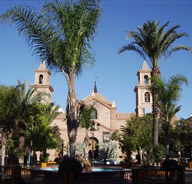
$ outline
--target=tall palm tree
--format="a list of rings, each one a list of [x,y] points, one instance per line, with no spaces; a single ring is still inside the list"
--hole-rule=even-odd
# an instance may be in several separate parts
[[[163,122],[163,127],[165,134],[165,139],[166,155],[166,159],[169,159],[169,134],[170,124],[176,113],[180,111],[181,107],[182,106],[176,106],[177,101],[178,101],[181,94],[182,88],[181,86],[184,84],[188,85],[188,80],[182,75],[174,75],[176,76],[172,76],[168,81],[169,82],[165,82],[158,78],[152,78],[151,81],[151,85],[149,88],[149,89],[152,93],[153,91],[157,92],[158,96],[158,101],[159,99],[161,112],[160,116]]]
[[[127,45],[122,47],[119,52],[120,53],[131,50],[136,52],[144,58],[148,63],[152,69],[152,77],[161,77],[160,68],[160,64],[162,60],[164,56],[165,58],[169,56],[174,52],[180,50],[186,50],[192,52],[192,49],[187,46],[173,46],[174,42],[179,39],[179,38],[189,36],[185,33],[177,33],[176,30],[181,26],[177,25],[165,31],[165,28],[168,26],[169,22],[166,23],[160,27],[158,22],[155,20],[153,21],[148,21],[141,26],[137,27],[137,30],[132,31],[128,31],[127,39],[133,38],[135,40],[134,41]],[[152,102],[153,118],[153,144],[156,145],[158,144],[158,124],[160,116],[160,106],[157,93],[155,92],[156,93],[152,93],[153,103]]]
[[[94,62],[94,58],[90,50],[91,48],[90,43],[94,38],[100,14],[99,0],[83,0],[59,2],[58,0],[54,0],[54,2],[45,3],[42,9],[42,14],[38,15],[31,7],[25,7],[17,6],[7,11],[2,15],[0,17],[1,22],[6,22],[15,23],[19,34],[23,34],[25,39],[33,49],[34,53],[40,56],[41,59],[45,59],[49,68],[63,73],[68,85],[68,92],[66,112],[67,120],[68,134],[70,146],[70,156],[75,158],[76,137],[79,124],[79,104],[75,94],[74,84],[76,76],[80,74],[85,63]]]

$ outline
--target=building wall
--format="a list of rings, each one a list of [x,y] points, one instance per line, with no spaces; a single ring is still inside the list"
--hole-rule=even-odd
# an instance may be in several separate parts
[[[93,100],[91,100],[87,102],[86,101],[84,102],[88,105],[94,105],[94,107],[97,111],[97,119],[99,122],[99,123],[104,125],[110,128],[110,109],[104,105],[92,99]]]

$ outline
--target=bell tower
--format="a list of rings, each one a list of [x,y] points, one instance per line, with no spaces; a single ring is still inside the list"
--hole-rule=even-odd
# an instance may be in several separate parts
[[[136,108],[135,110],[137,115],[139,116],[143,116],[147,113],[152,112],[152,96],[147,87],[149,85],[148,80],[151,76],[151,71],[148,66],[145,60],[144,59],[143,64],[141,70],[139,70],[137,74],[138,78],[138,83],[135,88],[134,90],[136,94]]]
[[[51,72],[46,68],[45,61],[41,61],[43,62],[41,63],[39,69],[36,69],[35,72],[35,83],[30,85],[31,88],[35,87],[37,91],[39,91],[43,92],[47,94],[44,98],[46,103],[51,103],[52,101],[52,93],[54,90],[50,84],[50,78]]]

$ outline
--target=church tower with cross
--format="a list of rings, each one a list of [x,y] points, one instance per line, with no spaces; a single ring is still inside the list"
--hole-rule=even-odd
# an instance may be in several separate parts
[[[137,74],[138,78],[138,83],[135,88],[134,90],[136,94],[136,108],[135,110],[137,115],[139,116],[143,116],[147,113],[153,112],[152,111],[152,96],[148,89],[147,90],[148,84],[149,86],[148,80],[151,76],[151,71],[148,66],[145,60],[144,59],[143,64],[141,70],[139,70]]]
[[[37,91],[40,91],[45,93],[48,94],[44,96],[44,103],[51,103],[52,101],[52,93],[54,90],[50,84],[50,78],[51,72],[46,68],[45,61],[41,61],[43,62],[41,63],[39,68],[35,70],[35,83],[30,85],[31,88],[35,87]]]

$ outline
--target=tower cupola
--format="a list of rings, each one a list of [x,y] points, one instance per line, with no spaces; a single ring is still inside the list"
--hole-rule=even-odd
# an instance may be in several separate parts
[[[39,67],[39,68],[35,70],[35,83],[30,85],[31,89],[33,87],[35,87],[37,91],[39,91],[43,92],[47,94],[44,98],[46,103],[51,103],[52,101],[52,93],[54,90],[50,84],[50,78],[51,72],[46,68],[45,61],[42,61],[42,62]]]
[[[143,116],[147,113],[151,111],[152,103],[152,96],[148,89],[148,85],[150,85],[149,81],[148,80],[151,76],[151,71],[148,66],[145,60],[144,59],[143,64],[141,70],[139,70],[137,74],[138,76],[138,83],[135,88],[134,90],[136,94],[136,108],[135,110],[137,115],[142,116]]]

